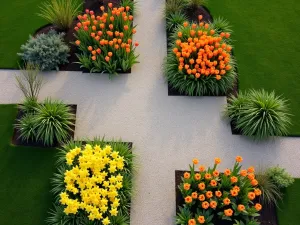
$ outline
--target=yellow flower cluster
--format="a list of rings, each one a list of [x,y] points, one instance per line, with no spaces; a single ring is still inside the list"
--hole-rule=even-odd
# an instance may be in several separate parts
[[[60,203],[67,206],[64,211],[67,214],[76,214],[80,209],[86,211],[89,215],[89,220],[101,220],[104,225],[110,224],[109,216],[116,216],[118,213],[118,209],[120,202],[118,190],[120,190],[123,186],[123,177],[120,173],[124,168],[124,159],[118,152],[113,150],[110,145],[106,145],[103,149],[98,145],[93,146],[87,143],[83,149],[77,147],[69,151],[66,155],[66,161],[69,166],[72,166],[72,169],[66,171],[64,180],[66,187],[66,191],[60,194]]]

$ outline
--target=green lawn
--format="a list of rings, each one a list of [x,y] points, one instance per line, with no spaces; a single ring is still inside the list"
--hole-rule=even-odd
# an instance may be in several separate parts
[[[36,14],[39,12],[39,7],[42,1],[40,0],[10,0],[1,5],[0,10],[0,68],[18,68],[18,62],[19,58],[17,54],[20,50],[20,46],[26,42],[30,34],[35,33],[33,32],[47,22]]]
[[[300,213],[299,215],[300,209],[300,179],[295,179],[295,183],[286,190],[284,194],[284,198],[282,203],[281,203],[277,212],[279,223],[279,225],[295,225],[300,224]]]
[[[12,135],[13,125],[16,115],[16,105],[0,105],[0,181],[0,200],[1,204],[0,217],[0,224],[11,225],[44,225],[48,210],[52,205],[52,196],[49,192],[51,187],[49,178],[51,178],[55,169],[55,157],[56,149],[49,149],[26,147],[18,147],[9,145]]]
[[[300,63],[300,28],[299,24],[300,4],[300,0],[289,0],[285,1],[275,0],[268,1],[256,0],[249,1],[235,0],[226,1],[222,0],[214,0],[208,2],[208,7],[214,17],[221,16],[229,21],[233,28],[234,33],[232,37],[235,41],[235,54],[238,62],[239,82],[239,86],[242,91],[252,88],[263,88],[269,91],[275,90],[278,95],[282,95],[290,100],[291,113],[293,114],[293,125],[290,130],[290,135],[300,135]]]

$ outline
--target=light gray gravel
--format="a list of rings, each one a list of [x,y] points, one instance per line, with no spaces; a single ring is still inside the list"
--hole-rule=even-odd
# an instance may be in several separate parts
[[[220,157],[223,161],[220,166],[223,169],[232,165],[235,155],[243,156],[245,166],[272,165],[280,165],[284,167],[295,176],[300,177],[300,138],[279,138],[275,140],[262,143],[256,143],[241,136],[232,136],[229,123],[221,118],[223,108],[226,101],[225,97],[167,97],[167,86],[163,79],[161,66],[166,53],[166,43],[165,24],[161,13],[165,0],[139,0],[139,12],[134,22],[138,25],[135,39],[141,43],[138,48],[140,64],[134,66],[131,74],[115,77],[111,82],[106,75],[93,75],[76,72],[54,72],[42,74],[47,82],[41,92],[40,99],[50,96],[62,99],[67,103],[77,104],[78,108],[76,128],[76,136],[79,140],[84,137],[105,136],[109,139],[113,137],[121,137],[125,141],[130,141],[134,143],[139,168],[135,180],[135,193],[132,204],[131,225],[166,225],[173,224],[175,213],[175,203],[174,178],[176,169],[188,169],[188,165],[194,157],[198,157],[201,163],[212,164],[214,157]],[[14,75],[17,71],[1,70],[0,75],[0,103],[20,103],[22,95],[15,85]]]

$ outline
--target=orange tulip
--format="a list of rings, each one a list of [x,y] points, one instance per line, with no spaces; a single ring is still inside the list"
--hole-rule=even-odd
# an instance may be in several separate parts
[[[192,196],[193,199],[197,199],[198,197],[198,196],[197,192],[193,192],[191,196]]]
[[[189,172],[185,172],[184,174],[184,178],[187,179],[191,178],[190,177],[190,173]]]
[[[248,193],[248,197],[250,200],[254,200],[256,195],[255,194],[254,192],[250,192]]]
[[[235,183],[238,182],[238,178],[234,176],[233,175],[230,179],[231,183]]]
[[[225,205],[229,205],[231,202],[229,198],[227,198],[223,199],[224,206]]]
[[[203,209],[208,209],[210,205],[209,204],[207,201],[204,201],[204,203],[203,201],[201,205]]]
[[[221,159],[219,158],[215,158],[215,164],[220,164],[221,163]]]
[[[197,181],[201,179],[201,175],[198,173],[197,172],[194,176],[195,180],[197,180]]]
[[[203,216],[199,216],[197,219],[200,224],[204,224],[205,222],[205,217]]]
[[[240,211],[241,212],[245,210],[245,206],[241,204],[239,204],[237,208],[239,212]]]
[[[224,172],[224,175],[229,176],[231,173],[232,172],[228,169],[227,168]]]
[[[186,190],[186,191],[190,189],[190,184],[188,183],[184,183],[183,188],[184,186],[184,190]]]
[[[202,165],[200,166],[199,167],[199,171],[201,172],[205,171],[205,167]]]
[[[192,202],[192,197],[191,196],[187,196],[185,199],[185,202],[188,203],[188,204]]]
[[[205,200],[205,195],[203,194],[201,194],[198,196],[198,200],[203,201]]]
[[[228,210],[224,210],[224,212],[225,216],[230,217],[233,215],[233,210],[231,209],[226,209]]]
[[[200,190],[204,190],[205,188],[205,183],[201,182],[203,183],[199,183],[198,186],[198,187]]]
[[[215,195],[219,198],[222,196],[222,192],[220,191],[215,191]]]
[[[262,209],[262,205],[258,203],[255,204],[255,208],[258,212],[259,211]]]
[[[212,187],[216,187],[217,185],[217,181],[216,180],[212,180],[211,179],[210,184]]]
[[[189,219],[188,224],[189,225],[196,225],[196,223],[195,219]]]
[[[210,208],[215,209],[217,206],[217,202],[215,201],[211,201],[210,204]]]

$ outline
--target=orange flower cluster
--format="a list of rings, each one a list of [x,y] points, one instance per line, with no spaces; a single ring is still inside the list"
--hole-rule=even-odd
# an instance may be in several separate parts
[[[132,23],[133,17],[130,13],[130,6],[114,8],[112,3],[108,3],[108,12],[105,12],[105,7],[101,5],[100,10],[102,11],[102,15],[95,15],[94,11],[87,9],[86,10],[84,15],[79,15],[78,17],[79,21],[76,25],[74,29],[77,33],[78,40],[74,41],[77,46],[88,43],[93,43],[93,45],[87,47],[88,51],[90,52],[90,56],[93,61],[97,60],[98,56],[102,54],[106,62],[109,62],[114,55],[128,54],[132,51],[133,45],[131,37],[137,31],[129,25]],[[138,46],[139,42],[135,42],[134,46]],[[85,33],[89,35],[83,34]]]
[[[230,217],[234,216],[236,212],[256,212],[261,210],[262,206],[258,203],[253,205],[252,200],[253,200],[262,194],[261,190],[257,187],[258,183],[255,177],[255,170],[252,166],[245,170],[241,170],[240,164],[243,160],[242,156],[237,156],[235,164],[232,170],[226,168],[222,174],[217,169],[217,165],[221,163],[221,158],[215,158],[214,167],[206,169],[203,165],[199,166],[199,172],[195,172],[195,166],[199,163],[199,159],[193,159],[193,165],[190,172],[185,172],[183,178],[183,182],[181,185],[181,191],[185,200],[185,204],[190,205],[199,205],[199,207],[205,210],[211,209],[215,210],[218,209],[217,212],[221,209],[223,212],[223,216]],[[200,214],[201,218],[190,219],[191,223],[198,221],[200,224],[205,222],[206,218]],[[226,184],[226,188],[224,188],[223,180]],[[242,200],[240,199],[244,199],[248,197],[248,201]],[[248,191],[244,197],[246,189]],[[228,188],[228,182],[231,184]]]
[[[222,79],[222,76],[225,76],[228,71],[232,69],[230,64],[231,58],[231,53],[232,47],[228,45],[224,42],[224,38],[229,38],[231,34],[222,32],[223,33],[217,34],[214,29],[210,29],[210,25],[206,23],[200,22],[203,16],[199,16],[199,24],[193,24],[189,25],[188,22],[183,23],[184,27],[190,27],[188,37],[182,32],[178,32],[178,38],[180,38],[176,40],[176,46],[173,50],[173,52],[176,56],[178,60],[178,70],[182,72],[185,75],[191,75],[192,79],[197,79],[203,76],[214,76],[218,80]]]

